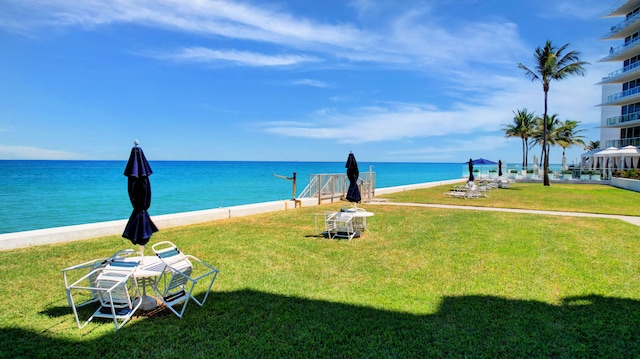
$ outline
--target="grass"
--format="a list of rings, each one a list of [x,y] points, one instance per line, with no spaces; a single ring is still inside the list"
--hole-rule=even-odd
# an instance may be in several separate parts
[[[445,197],[443,193],[451,190],[452,185],[445,185],[416,190],[394,193],[382,196],[383,197],[396,202],[406,202],[448,204],[540,210],[565,211],[640,216],[640,208],[637,204],[640,196],[637,192],[623,190],[606,185],[592,184],[573,184],[555,183],[548,187],[544,187],[539,183],[517,183],[510,188],[490,191],[489,198],[474,199],[470,201],[458,198]]]
[[[108,357],[119,358],[374,357],[635,357],[640,355],[640,280],[637,259],[640,255],[639,227],[615,220],[377,205],[363,205],[376,214],[368,220],[371,232],[351,241],[331,241],[314,234],[313,213],[340,208],[339,203],[161,230],[150,241],[171,240],[188,253],[196,255],[220,269],[212,294],[203,308],[190,304],[182,321],[173,315],[138,316],[116,333],[109,321],[96,321],[79,331],[67,306],[60,269],[131,246],[119,236],[0,252],[0,268],[6,287],[0,294],[0,358]],[[640,194],[602,186],[576,186],[566,189],[574,194],[565,196],[554,183],[553,208],[602,212],[619,206],[619,214],[632,214],[635,210],[617,202],[629,197],[638,204]],[[550,209],[538,186],[518,184],[512,189],[494,191],[489,199],[466,201],[475,205],[483,202],[514,206],[506,196],[513,196],[535,208]],[[430,201],[428,191],[419,190],[384,196],[404,201]],[[442,188],[433,197],[434,202],[442,200]],[[466,200],[452,199],[458,205]]]

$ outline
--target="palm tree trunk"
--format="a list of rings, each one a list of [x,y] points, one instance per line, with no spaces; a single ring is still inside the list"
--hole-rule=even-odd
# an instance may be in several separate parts
[[[525,160],[524,169],[528,168],[528,153],[529,149],[528,142],[528,138],[526,138],[525,141],[526,147],[525,145],[526,151]]]
[[[547,120],[548,106],[547,101],[548,93],[548,89],[544,88],[544,105],[543,128],[543,160],[543,173],[544,177],[543,178],[544,186],[550,186],[550,183],[548,173],[548,162],[547,139],[547,129],[548,123],[547,125],[548,118]]]
[[[525,162],[525,140],[524,138],[520,139],[522,140],[522,165],[524,168]]]

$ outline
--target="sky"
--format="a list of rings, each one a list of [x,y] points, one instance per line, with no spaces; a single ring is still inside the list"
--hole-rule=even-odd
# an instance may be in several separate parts
[[[529,80],[517,63],[533,68],[534,49],[550,39],[555,46],[569,45],[587,64],[586,75],[551,83],[548,113],[579,122],[586,143],[599,140],[601,88],[595,84],[622,64],[597,62],[622,43],[599,39],[622,18],[601,18],[619,1],[585,0],[94,0],[1,0],[0,8],[0,159],[126,160],[136,138],[149,160],[311,161],[345,161],[349,152],[365,162],[462,162],[479,157],[511,163],[522,163],[521,139],[505,137],[503,126],[513,123],[514,111],[525,108],[541,116],[545,108],[541,83]],[[583,149],[577,146],[567,150],[568,163],[578,162]],[[557,146],[550,151],[550,163],[561,163],[562,150]],[[541,152],[539,147],[530,151],[530,159]]]

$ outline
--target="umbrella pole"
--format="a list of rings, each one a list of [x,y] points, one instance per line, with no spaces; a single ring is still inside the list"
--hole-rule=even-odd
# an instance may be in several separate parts
[[[140,255],[142,258],[142,259],[144,258],[144,254],[145,246],[143,245],[138,245],[138,251]]]

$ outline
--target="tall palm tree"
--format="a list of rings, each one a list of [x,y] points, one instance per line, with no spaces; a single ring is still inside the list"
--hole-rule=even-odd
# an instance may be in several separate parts
[[[504,125],[503,129],[507,138],[512,137],[520,137],[522,142],[523,155],[522,168],[528,168],[528,149],[529,151],[528,141],[531,136],[533,131],[534,119],[535,115],[534,112],[528,112],[525,107],[514,112],[513,124]]]
[[[590,141],[587,147],[587,148],[589,151],[600,148],[600,141],[596,140],[598,141]]]
[[[573,75],[579,75],[584,76],[585,72],[584,67],[588,62],[580,61],[579,57],[580,53],[576,51],[565,52],[570,44],[566,44],[558,48],[554,47],[549,39],[543,48],[537,47],[534,54],[534,70],[530,69],[522,63],[518,63],[518,67],[524,70],[527,77],[534,81],[541,81],[544,93],[544,110],[543,119],[547,120],[548,109],[547,100],[551,80],[561,80]],[[542,145],[544,162],[543,166],[544,170],[544,186],[550,186],[548,174],[548,155],[546,142],[547,138],[546,134],[547,126],[543,126],[543,143]]]

